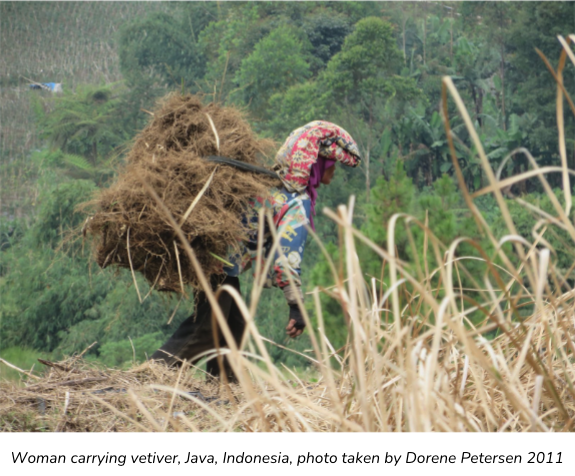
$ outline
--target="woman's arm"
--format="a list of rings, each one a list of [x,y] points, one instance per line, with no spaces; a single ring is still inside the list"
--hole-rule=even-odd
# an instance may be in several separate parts
[[[298,303],[298,298],[303,304],[303,296],[301,278],[301,264],[308,234],[307,226],[309,223],[310,201],[306,194],[297,195],[286,203],[287,208],[277,223],[280,234],[280,251],[277,255],[274,264],[274,273],[275,285],[282,289],[287,302],[290,308],[290,317],[287,330],[290,337],[295,337],[303,332],[305,325]]]

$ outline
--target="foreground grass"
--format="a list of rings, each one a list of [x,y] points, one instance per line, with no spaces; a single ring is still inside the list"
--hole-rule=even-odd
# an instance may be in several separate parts
[[[108,369],[76,359],[51,364],[45,377],[26,377],[25,388],[6,382],[0,383],[0,429],[6,431],[400,431],[570,431],[575,417],[573,345],[573,308],[575,293],[567,293],[561,301],[563,312],[550,305],[519,326],[509,326],[509,335],[503,335],[490,342],[482,338],[480,332],[466,329],[461,319],[443,314],[442,323],[425,325],[422,332],[414,334],[415,316],[405,315],[404,323],[383,327],[374,323],[372,312],[356,316],[358,321],[350,323],[351,341],[338,369],[325,365],[331,355],[327,341],[314,342],[320,347],[314,365],[319,377],[317,382],[309,383],[287,369],[274,368],[269,361],[264,368],[247,356],[253,352],[241,352],[236,368],[241,377],[240,384],[221,385],[205,379],[201,371],[184,367],[180,370],[171,370],[151,362],[125,371]],[[258,337],[253,335],[253,345],[257,346]]]

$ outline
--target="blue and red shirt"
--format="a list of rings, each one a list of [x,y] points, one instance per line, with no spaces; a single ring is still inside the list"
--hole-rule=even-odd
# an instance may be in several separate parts
[[[284,188],[280,189],[274,188],[266,198],[258,197],[251,201],[244,217],[247,238],[239,241],[236,246],[230,248],[227,260],[233,265],[223,267],[223,272],[231,276],[237,276],[252,267],[254,275],[258,265],[257,260],[257,252],[260,210],[264,208],[264,220],[262,244],[262,259],[258,266],[263,269],[273,245],[273,236],[268,219],[265,218],[266,213],[270,214],[273,225],[279,233],[279,246],[266,278],[265,287],[275,286],[282,288],[290,284],[289,274],[296,286],[301,287],[301,263],[308,232],[306,225],[310,224],[311,203],[307,193],[289,192]]]

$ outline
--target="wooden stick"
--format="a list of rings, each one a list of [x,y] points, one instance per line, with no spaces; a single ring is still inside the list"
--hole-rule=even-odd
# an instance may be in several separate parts
[[[49,90],[50,92],[50,88],[49,88],[43,84],[35,81],[22,75],[19,76],[22,77],[22,78],[36,85],[45,90]]]
[[[204,194],[211,183],[216,172],[219,167],[216,166],[209,178],[204,185],[187,210],[181,220],[179,224],[181,228],[201,198]]]
[[[135,274],[131,257],[130,248],[129,238],[130,234],[130,229],[128,226],[127,235],[127,251],[129,260],[130,268],[133,279],[134,284],[136,289],[140,304],[143,302],[141,296],[138,285],[137,283]]]
[[[168,325],[171,324],[172,321],[182,301],[184,297],[183,295],[182,295],[175,308],[167,323]]]
[[[209,114],[206,113],[205,116],[206,115],[208,119],[213,132],[216,140],[216,145],[218,153],[220,152],[220,142],[218,134],[212,119]]]
[[[83,356],[85,354],[94,346],[99,342],[95,341],[87,347],[78,355],[74,357],[73,358],[70,363],[70,366],[74,365],[74,363],[81,359]]]
[[[175,256],[176,258],[179,277],[182,295],[186,296],[185,295],[185,292],[183,279],[181,269],[181,265],[176,241],[173,242],[175,252]]]
[[[66,367],[60,364],[38,358],[37,360],[43,365],[59,369],[66,372],[69,372],[74,369],[67,367]]]
[[[41,383],[31,386],[26,388],[26,390],[37,390],[35,389],[45,390],[57,387],[69,386],[82,385],[82,384],[96,382],[108,380],[108,377],[88,377],[88,378],[72,380],[56,383],[45,385]]]
[[[57,432],[62,431],[66,424],[67,417],[66,415],[67,413],[70,400],[70,392],[67,391],[65,395],[65,400],[64,407],[61,418],[55,430],[55,432]]]
[[[26,371],[25,371],[10,363],[1,358],[0,359],[0,363],[2,363],[7,366],[17,371],[37,380],[41,380],[41,378],[34,375]]]
[[[86,353],[95,345],[97,344],[97,341],[95,341],[83,350],[78,356],[78,358],[80,358]]]

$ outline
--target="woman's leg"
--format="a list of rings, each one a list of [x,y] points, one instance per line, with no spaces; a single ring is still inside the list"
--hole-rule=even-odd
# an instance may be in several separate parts
[[[221,347],[226,347],[226,342],[220,330],[218,334],[218,344],[214,340],[214,335],[212,325],[212,308],[204,292],[200,292],[197,297],[196,312],[184,321],[175,332],[150,358],[151,360],[162,361],[171,366],[179,366],[184,359],[193,363],[198,360],[196,356],[209,350],[216,348],[217,344]],[[241,342],[245,326],[245,322],[234,300],[230,294],[224,292],[219,295],[218,303],[223,314],[227,321],[236,344]],[[209,360],[207,367],[207,372],[214,376],[219,376],[220,370],[217,358]],[[227,284],[240,291],[239,278],[227,276],[222,284]],[[228,379],[235,380],[229,364],[224,358],[224,366]]]
[[[199,292],[196,297],[196,311],[182,323],[174,333],[150,358],[152,360],[161,361],[170,366],[180,366],[183,360],[187,360],[191,362],[195,356],[212,348],[211,311],[211,306],[204,292]]]
[[[242,340],[246,324],[244,317],[232,296],[227,293],[222,293],[221,298],[225,299],[225,303],[228,310],[227,315],[227,323],[235,343],[238,348]],[[216,377],[221,374],[221,370],[217,357],[207,362],[207,372]],[[223,369],[228,380],[232,382],[237,382],[237,378],[232,369],[227,358],[223,358]],[[241,294],[238,277],[228,277],[224,283],[233,287]],[[228,347],[227,343],[220,329],[218,333],[218,342],[219,347]]]

